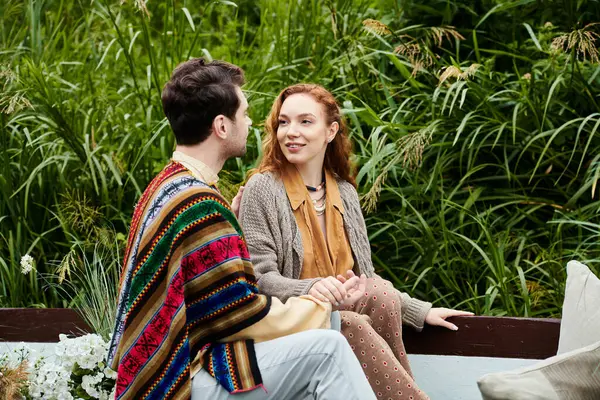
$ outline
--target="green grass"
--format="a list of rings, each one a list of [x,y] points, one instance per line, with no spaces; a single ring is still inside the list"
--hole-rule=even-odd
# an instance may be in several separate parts
[[[319,82],[335,92],[350,122],[358,175],[376,268],[400,288],[440,306],[456,306],[486,315],[558,316],[562,304],[566,263],[573,258],[587,263],[598,273],[599,248],[600,108],[600,71],[594,34],[600,21],[600,2],[593,0],[575,2],[566,0],[516,1],[381,0],[219,1],[154,1],[147,4],[149,16],[135,7],[135,2],[54,0],[6,1],[0,4],[0,274],[0,307],[87,306],[93,311],[102,297],[84,298],[75,288],[82,288],[99,271],[112,271],[94,293],[102,293],[112,286],[133,206],[147,183],[168,159],[175,144],[160,107],[160,89],[174,67],[189,56],[229,60],[245,68],[253,125],[246,157],[226,163],[224,189],[231,196],[259,155],[263,121],[277,93],[292,82]],[[68,254],[76,254],[68,285],[56,286],[57,267]],[[35,258],[37,274],[21,275],[19,261],[25,253]],[[104,316],[92,313],[93,323],[102,328]],[[383,25],[362,25],[368,18],[380,21]],[[97,243],[111,243],[104,251]]]

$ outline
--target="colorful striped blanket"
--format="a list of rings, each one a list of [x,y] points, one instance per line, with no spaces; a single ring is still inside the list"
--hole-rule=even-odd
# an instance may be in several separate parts
[[[221,197],[218,191],[195,178],[180,164],[171,162],[148,186],[137,205],[133,215],[120,284],[116,324],[109,352],[109,364],[118,372],[116,399],[189,399],[191,395],[191,379],[200,368],[206,369],[228,391],[234,393],[253,389],[262,384],[252,340],[223,343],[219,341],[261,320],[269,311],[270,299],[258,293],[255,277],[247,248],[239,225],[227,202]]]

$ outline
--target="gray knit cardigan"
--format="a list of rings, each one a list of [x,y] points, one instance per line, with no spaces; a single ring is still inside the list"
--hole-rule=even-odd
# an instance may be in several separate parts
[[[240,208],[240,220],[257,277],[260,291],[265,294],[275,296],[284,302],[290,297],[307,294],[313,284],[321,278],[311,279],[299,279],[303,262],[303,248],[301,234],[296,221],[282,181],[279,177],[272,173],[254,174],[246,184]],[[349,182],[337,179],[339,190],[344,208],[343,220],[355,263],[359,271],[369,277],[376,277],[371,258],[371,250],[357,192]],[[431,303],[412,298],[408,294],[397,291],[402,301],[402,322],[418,330],[423,328],[425,318],[431,307]]]

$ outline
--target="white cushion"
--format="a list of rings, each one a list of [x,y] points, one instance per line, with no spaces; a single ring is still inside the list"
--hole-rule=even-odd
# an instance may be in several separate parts
[[[576,261],[570,261],[567,265],[567,281],[565,291],[565,297],[563,305],[558,354],[562,354],[600,341],[600,280],[590,270],[586,265]]]
[[[589,346],[549,358],[530,366],[506,372],[487,374],[478,380],[478,385],[484,400],[595,400],[600,399],[600,341]]]

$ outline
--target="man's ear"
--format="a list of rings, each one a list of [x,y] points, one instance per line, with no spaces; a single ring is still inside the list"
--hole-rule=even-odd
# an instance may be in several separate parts
[[[330,126],[327,133],[327,142],[330,143],[334,139],[337,134],[339,130],[339,123],[337,122],[333,122]]]
[[[217,135],[220,139],[227,139],[228,135],[228,129],[226,121],[227,120],[225,116],[223,115],[218,115],[213,121],[212,128],[212,132]]]

